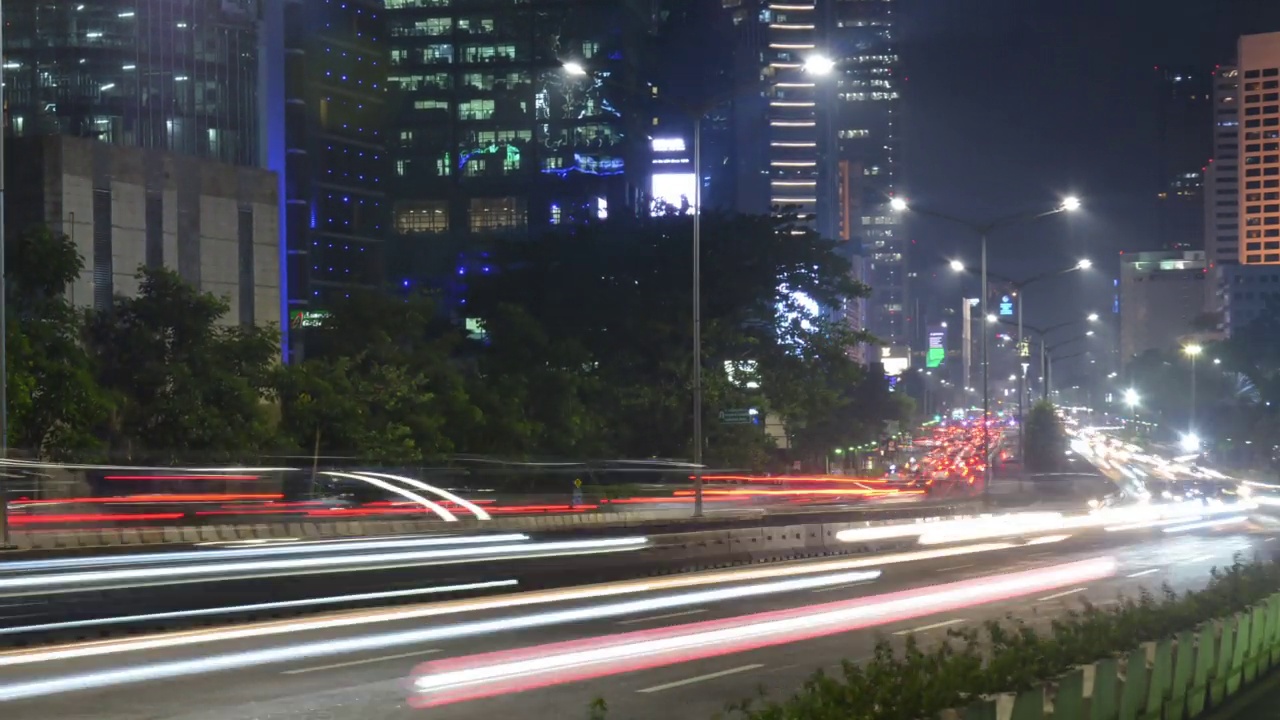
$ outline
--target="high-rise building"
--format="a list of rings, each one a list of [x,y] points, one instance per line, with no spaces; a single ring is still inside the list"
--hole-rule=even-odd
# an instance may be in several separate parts
[[[169,151],[241,165],[259,164],[259,140],[257,0],[79,0],[73,3],[51,0],[8,0],[4,6],[4,70],[8,125],[15,136],[64,135],[97,139],[111,144]]]
[[[615,215],[641,212],[647,201],[649,89],[641,82],[640,65],[646,34],[652,26],[652,4],[641,0],[533,0],[517,3],[484,3],[455,0],[386,0],[390,54],[392,193],[390,265],[396,282],[410,286],[424,281],[444,290],[446,299],[461,300],[468,272],[486,272],[484,240],[496,236],[534,236],[564,224],[589,222]]]
[[[829,163],[825,186],[835,191],[835,206],[829,214],[835,220],[836,238],[861,244],[865,270],[862,280],[871,286],[873,294],[866,305],[866,329],[886,342],[908,346],[916,339],[909,324],[908,265],[908,242],[896,215],[888,205],[896,191],[901,105],[900,59],[897,53],[896,1],[866,2],[859,0],[826,0],[824,46],[836,63],[828,139],[832,141],[834,168]]]
[[[1203,312],[1206,289],[1207,263],[1203,251],[1159,251],[1124,254],[1121,259],[1120,294],[1120,341],[1121,363],[1127,363],[1135,356],[1150,350],[1167,350],[1175,345],[1181,337],[1193,334],[1194,323]]]
[[[1240,193],[1239,217],[1244,235],[1238,251],[1241,264],[1280,264],[1280,33],[1241,36],[1238,46],[1240,94]]]
[[[1157,229],[1161,244],[1168,249],[1185,249],[1198,248],[1202,242],[1204,173],[1212,151],[1210,124],[1214,110],[1213,95],[1213,76],[1200,68],[1160,66],[1156,68],[1158,83],[1158,106]]]
[[[384,286],[383,243],[390,225],[389,178],[391,165],[387,151],[388,97],[388,57],[385,16],[382,0],[285,0],[271,4],[264,16],[264,34],[272,40],[267,49],[283,61],[275,86],[264,86],[265,123],[268,127],[268,165],[282,174],[285,285],[286,357],[298,358],[304,352],[306,329],[322,321],[329,305],[356,289]]]
[[[1204,244],[1207,260],[1211,267],[1234,264],[1239,261],[1239,73],[1235,66],[1217,67],[1213,76],[1213,153],[1205,174],[1204,211]]]
[[[742,138],[738,151],[759,156],[757,176],[768,177],[767,204],[774,208],[791,206],[809,226],[829,238],[849,243],[859,279],[872,286],[873,296],[846,315],[848,321],[890,343],[909,344],[907,282],[907,243],[888,204],[895,191],[900,103],[899,57],[897,53],[895,1],[871,3],[854,0],[797,0],[790,2],[728,0],[738,29],[738,74],[746,82],[758,82],[768,107],[754,109],[745,101],[736,116]],[[750,169],[745,164],[739,185],[740,199],[761,202],[765,194],[754,190]],[[761,212],[765,209],[740,200],[739,209]],[[808,65],[816,57],[829,61],[829,68]]]

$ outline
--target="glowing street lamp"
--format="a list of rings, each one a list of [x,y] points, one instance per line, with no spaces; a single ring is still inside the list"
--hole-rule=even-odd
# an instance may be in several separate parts
[[[1196,416],[1197,383],[1196,380],[1196,361],[1198,357],[1203,351],[1203,346],[1193,343],[1183,347],[1182,350],[1191,359],[1191,382],[1190,401],[1189,424],[1189,436],[1195,436]],[[1197,449],[1198,447],[1198,437],[1197,439]]]
[[[805,72],[820,76],[829,75],[835,70],[836,64],[835,60],[825,56],[819,55],[808,57],[805,62],[803,68]]]
[[[951,260],[949,264],[950,269],[955,272],[959,273],[965,271],[965,266],[963,262],[959,260]]]
[[[1124,390],[1124,401],[1131,409],[1140,404],[1140,397],[1136,390],[1132,388]]]
[[[588,73],[587,69],[580,63],[573,61],[569,61],[562,64],[562,70],[567,74],[571,76],[586,76]]]
[[[1086,318],[1088,322],[1097,322],[1099,319],[1099,315],[1096,313],[1090,313]]]
[[[1086,258],[1087,259],[1082,259],[1076,264],[1076,268],[1080,270],[1089,270],[1092,266],[1092,261]]]
[[[1188,432],[1181,437],[1180,444],[1182,450],[1189,453],[1194,452],[1198,452],[1201,448],[1201,439],[1193,432]]]
[[[982,441],[983,463],[983,495],[985,501],[989,501],[989,490],[991,482],[990,443],[987,419],[990,413],[989,394],[989,336],[987,324],[995,321],[994,316],[987,314],[988,294],[988,237],[993,231],[1013,224],[1030,221],[1060,213],[1078,210],[1082,205],[1081,200],[1073,196],[1065,197],[1055,208],[1043,212],[1021,213],[983,222],[976,222],[934,211],[915,209],[916,213],[946,221],[967,228],[980,238],[981,275],[980,280],[982,313],[988,317],[988,323],[982,324],[982,347],[983,407]],[[813,56],[806,61],[804,69],[819,75],[833,72],[835,65],[834,61],[821,56]],[[895,197],[890,199],[890,206],[895,212],[903,213],[912,209],[906,199]]]

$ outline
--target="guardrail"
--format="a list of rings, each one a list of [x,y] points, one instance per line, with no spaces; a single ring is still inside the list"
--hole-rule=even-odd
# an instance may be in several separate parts
[[[324,519],[216,525],[134,527],[115,527],[99,529],[20,531],[11,534],[12,552],[84,549],[128,549],[143,546],[228,542],[241,540],[326,539],[443,532],[506,531],[550,533],[636,529],[673,532],[740,527],[767,528],[784,524],[846,521],[904,520],[979,512],[989,503],[1002,509],[1033,506],[1048,509],[1083,507],[1084,500],[1044,503],[1049,499],[1033,491],[995,495],[985,500],[979,498],[873,506],[805,506],[786,508],[743,508],[713,513],[701,518],[692,518],[688,508],[627,512],[557,514],[497,517],[486,520],[463,518],[453,522],[418,519],[382,520]]]
[[[1280,592],[1264,601],[1230,617],[1212,621],[1159,641],[1145,643],[1118,658],[1107,658],[1076,669],[1051,682],[1020,693],[1010,693],[983,700],[963,710],[944,711],[940,720],[1148,720],[1197,718],[1217,708],[1263,674],[1280,670]]]
[[[316,520],[245,524],[145,527],[123,527],[99,529],[13,532],[12,539],[15,551],[108,548],[123,548],[169,544],[186,544],[261,539],[325,539],[421,533],[484,531],[560,532],[613,528],[718,527],[729,524],[776,525],[807,517],[818,518],[836,516],[850,520],[907,519],[971,511],[981,506],[980,500],[967,500],[959,502],[922,503],[855,509],[816,506],[783,512],[766,508],[747,508],[713,514],[703,518],[691,518],[688,509],[500,517],[484,520],[468,518],[452,522],[428,520]]]
[[[503,577],[517,580],[520,589],[533,590],[670,575],[685,572],[827,556],[862,554],[915,547],[916,537],[894,537],[858,543],[840,541],[838,535],[843,530],[898,524],[904,519],[891,519],[808,523],[761,527],[650,534],[646,548],[627,552],[622,563],[617,555],[582,555],[569,558],[506,559],[448,566],[451,586]],[[160,615],[217,608],[227,609],[215,617],[223,622],[242,622],[304,613],[312,610],[239,611],[259,604],[333,594],[334,576],[303,575],[222,580],[216,594],[191,591],[191,584],[165,584],[134,588],[84,589],[31,596],[40,599],[22,619],[22,625],[90,623],[82,627],[42,629],[0,635],[0,646],[94,639],[112,634],[179,629],[191,623],[192,619],[164,619]],[[359,594],[422,584],[439,573],[439,568],[395,566],[341,574],[342,594],[355,597]],[[324,605],[313,610],[334,610],[421,601],[409,598]],[[97,626],[92,620],[129,615],[140,620]],[[966,515],[941,515],[913,519],[923,524]],[[435,600],[472,596],[475,592],[432,595]],[[208,623],[214,616],[205,613],[196,621]],[[348,534],[359,530],[347,524]]]

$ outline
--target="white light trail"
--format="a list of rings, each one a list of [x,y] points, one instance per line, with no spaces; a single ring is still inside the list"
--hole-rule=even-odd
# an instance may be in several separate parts
[[[707,572],[657,579],[625,582],[452,601],[404,608],[371,610],[295,620],[271,622],[233,628],[185,631],[145,637],[91,642],[58,647],[0,653],[0,667],[57,661],[270,636],[426,618],[465,613],[603,598],[704,585],[843,571],[951,557],[1008,549],[1015,546],[1005,543],[925,550],[874,557],[753,569]]]
[[[192,610],[122,616],[86,620],[0,628],[0,634],[14,634],[63,630],[136,622],[147,622],[173,619],[314,606],[319,605],[393,599],[426,595],[517,586],[519,581],[512,579],[445,586],[346,595]]]
[[[198,580],[220,581],[283,574],[314,574],[338,570],[379,569],[409,565],[454,563],[479,558],[487,560],[581,554],[639,549],[649,542],[644,536],[573,541],[564,541],[418,551],[234,562],[180,567],[151,567],[0,578],[0,597],[18,593],[47,592],[67,592],[114,587],[133,587],[137,583],[148,585],[178,584]]]
[[[442,489],[408,477],[372,472],[361,471],[359,475],[398,480],[417,488],[437,495],[467,509],[471,512],[480,520],[487,520],[491,519],[490,515],[477,505],[466,500],[457,495]]]
[[[446,522],[456,522],[457,518],[449,511],[436,503],[406,489],[394,485],[369,474],[356,474],[341,472],[332,472],[328,471],[321,474],[332,476],[359,480],[399,495],[413,502],[419,503],[433,512]]]
[[[212,672],[382,649],[588,620],[608,618],[663,609],[800,590],[826,585],[863,581],[879,577],[880,571],[862,571],[688,593],[581,608],[469,622],[417,630],[307,643],[133,667],[0,685],[0,701],[6,701]]]
[[[153,553],[22,561],[0,564],[0,572],[25,572],[63,568],[83,568],[89,566],[110,566],[180,562],[220,562],[227,559],[276,555],[310,554],[404,548],[427,546],[485,544],[526,541],[530,538],[525,534],[511,533],[507,534],[375,540],[353,539],[349,542],[331,541],[307,542],[189,552]]]

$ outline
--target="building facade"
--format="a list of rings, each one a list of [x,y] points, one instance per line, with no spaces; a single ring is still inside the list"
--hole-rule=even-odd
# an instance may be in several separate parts
[[[4,68],[8,127],[19,137],[57,134],[96,139],[110,144],[168,151],[242,165],[254,165],[259,159],[258,50],[259,0],[137,0],[127,3],[105,0],[58,1],[52,0],[12,0],[5,3]]]
[[[1212,268],[1239,262],[1239,120],[1239,71],[1235,66],[1216,67],[1213,77],[1213,154],[1205,174],[1204,211],[1204,245],[1207,260]]]
[[[848,256],[855,259],[856,278],[872,286],[873,296],[845,312],[848,323],[868,330],[885,342],[908,345],[912,339],[908,323],[908,244],[889,202],[896,191],[900,112],[900,58],[897,52],[896,1],[870,3],[851,0],[799,0],[785,3],[744,0],[726,0],[736,26],[739,60],[735,70],[744,83],[754,83],[768,105],[754,107],[745,101],[736,116],[741,140],[737,152],[759,158],[754,176],[768,178],[764,193],[755,187],[751,170],[744,162],[739,184],[739,210],[762,213],[768,208],[752,205],[765,200],[775,212],[786,207],[823,236],[849,244]],[[822,57],[830,62],[829,72],[817,73],[808,61]]]
[[[1160,251],[1125,254],[1121,259],[1120,290],[1120,348],[1122,364],[1149,350],[1167,350],[1177,344],[1178,339],[1193,332],[1195,321],[1203,312],[1206,289],[1207,265],[1204,251]]]
[[[1264,265],[1230,265],[1223,268],[1223,279],[1219,294],[1223,320],[1223,330],[1228,337],[1244,330],[1254,321],[1266,313],[1275,309],[1280,301],[1280,268]]]
[[[451,0],[387,0],[386,5],[389,53],[392,242],[388,261],[394,281],[407,287],[428,282],[456,301],[465,291],[466,274],[485,270],[485,239],[497,236],[533,236],[565,224],[591,222],[619,214],[638,213],[648,203],[648,89],[640,80],[640,63],[645,38],[653,20],[651,4],[642,0],[602,3],[586,0],[534,0],[522,3]]]
[[[283,61],[278,77],[261,93],[269,105],[263,121],[270,126],[267,165],[281,174],[284,286],[285,358],[301,359],[304,355],[308,318],[321,317],[333,301],[349,296],[354,289],[377,289],[385,286],[384,243],[390,229],[390,162],[387,145],[389,52],[386,43],[386,14],[381,0],[281,0],[264,13],[264,33],[269,39],[269,52]]]
[[[23,181],[11,184],[6,194],[7,223],[17,229],[41,223],[70,237],[86,263],[84,269],[68,290],[73,305],[101,310],[110,307],[114,296],[137,294],[139,267],[170,268],[198,289],[224,298],[231,307],[223,323],[268,326],[279,322],[280,286],[277,176],[270,171],[150,149],[112,145],[90,139],[51,135],[14,140],[6,159],[11,178],[20,170]]]
[[[1212,137],[1209,130],[1215,107],[1213,101],[1215,76],[1202,68],[1161,66],[1156,68],[1158,103],[1157,232],[1166,250],[1201,249],[1201,229],[1204,223],[1203,191],[1208,162],[1212,152]]]
[[[1243,265],[1280,264],[1280,33],[1242,36],[1238,45],[1239,63],[1241,140],[1240,161],[1240,193],[1239,216],[1243,236],[1239,249],[1239,260]]]
[[[909,244],[902,226],[888,204],[897,191],[901,117],[901,78],[898,42],[897,1],[865,2],[858,0],[825,0],[825,44],[836,63],[833,78],[834,104],[828,138],[833,144],[834,167],[829,166],[825,186],[836,194],[832,218],[836,221],[834,238],[860,244],[864,260],[862,281],[870,285],[873,294],[866,303],[865,328],[887,343],[910,345],[915,341],[908,285]]]

